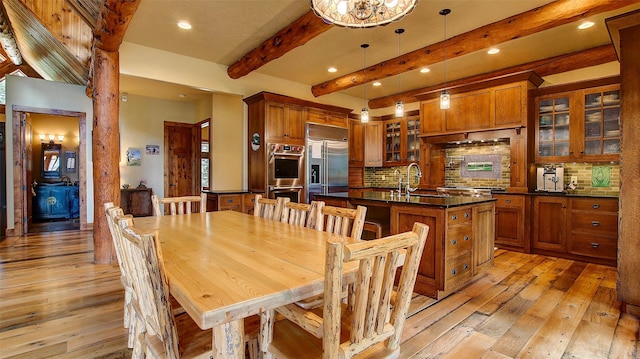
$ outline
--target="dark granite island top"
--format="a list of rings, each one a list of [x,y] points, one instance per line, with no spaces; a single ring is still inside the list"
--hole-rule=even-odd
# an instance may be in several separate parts
[[[318,195],[319,199],[325,197],[346,200],[350,200],[354,202],[366,201],[379,202],[379,204],[402,204],[417,205],[446,208],[451,208],[463,206],[491,202],[495,202],[496,198],[461,197],[463,196],[444,196],[420,194],[411,194],[408,199],[405,195],[391,197],[390,193],[377,191],[363,192],[355,192],[343,192],[331,193],[323,195]]]

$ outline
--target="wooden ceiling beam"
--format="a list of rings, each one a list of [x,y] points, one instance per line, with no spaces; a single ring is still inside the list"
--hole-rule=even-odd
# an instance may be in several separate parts
[[[99,14],[102,4],[102,0],[67,0],[70,5],[89,26],[93,29],[95,28]]]
[[[490,79],[515,73],[527,71],[534,71],[537,75],[542,77],[577,69],[603,64],[617,60],[613,46],[608,44],[586,50],[557,56],[510,67],[453,81],[447,82],[446,88],[451,88],[463,85],[463,84],[481,82]],[[443,83],[431,86],[404,92],[399,94],[373,99],[368,102],[369,108],[374,109],[382,108],[392,106],[399,101],[406,103],[418,102],[415,96],[429,92],[442,90],[444,88]]]
[[[583,19],[596,14],[617,9],[637,3],[637,0],[559,0],[548,4],[481,27],[459,35],[446,39],[447,59],[463,56],[508,41],[520,38]],[[366,68],[366,81],[371,82],[441,62],[444,56],[442,41]],[[349,74],[312,86],[312,93],[316,97],[358,86],[363,84],[363,71],[359,70]]]
[[[93,47],[98,48],[102,50],[111,52],[118,51],[131,20],[141,0],[105,0],[99,14],[94,31],[94,38]]]
[[[282,29],[259,46],[246,54],[228,68],[227,72],[230,78],[237,79],[284,55],[295,48],[303,45],[310,40],[332,28],[332,26],[322,21],[313,11],[310,11],[286,27]]]
[[[14,65],[22,65],[22,57],[18,48],[13,31],[11,28],[9,20],[2,6],[0,6],[0,43],[5,53]]]

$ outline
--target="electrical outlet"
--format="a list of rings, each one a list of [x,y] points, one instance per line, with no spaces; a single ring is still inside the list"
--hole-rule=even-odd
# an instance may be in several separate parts
[[[578,180],[577,177],[578,176],[571,176],[570,183],[576,185],[577,185]]]
[[[386,180],[386,176],[385,175],[381,175],[381,178],[383,181]]]

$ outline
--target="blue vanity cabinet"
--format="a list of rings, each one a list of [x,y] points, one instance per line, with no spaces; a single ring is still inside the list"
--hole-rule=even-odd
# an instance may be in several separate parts
[[[33,198],[33,215],[34,219],[67,219],[79,217],[79,192],[77,186],[62,186],[40,185],[35,188],[36,195]]]

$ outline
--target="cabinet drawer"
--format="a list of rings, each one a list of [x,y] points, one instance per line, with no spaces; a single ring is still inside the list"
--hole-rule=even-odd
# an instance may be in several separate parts
[[[523,196],[511,195],[494,195],[494,198],[496,198],[496,207],[520,207],[524,206],[524,202],[525,200]]]
[[[218,206],[218,210],[236,210],[241,211],[242,206],[241,195],[220,195],[218,201],[219,201]]]
[[[472,218],[472,212],[471,208],[464,208],[462,209],[452,210],[448,211],[447,223],[450,227],[450,225],[456,225],[468,222],[471,222]]]
[[[600,236],[584,234],[573,234],[571,237],[569,252],[573,254],[582,255],[592,257],[615,260],[617,256],[617,237]]]
[[[586,199],[577,199],[573,198],[571,202],[572,210],[598,211],[599,212],[618,212],[618,201],[614,199],[604,199],[600,198]]]
[[[572,233],[590,233],[603,235],[618,236],[618,218],[617,214],[607,214],[588,212],[581,212],[577,213],[573,212],[571,218],[571,229]]]
[[[244,194],[243,197],[243,203],[245,208],[253,208],[255,203],[255,194]]]
[[[455,289],[471,279],[472,275],[471,266],[472,268],[471,253],[470,253],[448,260],[445,266],[445,291],[448,292],[451,290]]]
[[[472,232],[473,234],[472,226],[470,225],[456,226],[448,229],[446,239],[446,257],[449,258],[457,257],[465,252],[471,251],[472,247]]]

